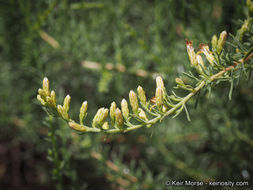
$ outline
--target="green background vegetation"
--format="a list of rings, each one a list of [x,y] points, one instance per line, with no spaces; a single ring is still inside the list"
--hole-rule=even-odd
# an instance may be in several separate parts
[[[85,100],[89,101],[88,124],[99,107],[109,107],[113,100],[119,105],[122,98],[127,98],[129,91],[140,85],[144,88],[149,99],[154,96],[155,82],[152,73],[158,73],[163,76],[166,87],[169,92],[175,83],[174,79],[183,71],[189,70],[190,66],[186,52],[185,39],[193,40],[196,48],[199,43],[208,43],[213,35],[225,30],[234,34],[245,17],[245,1],[218,0],[210,1],[197,0],[193,1],[177,0],[145,0],[71,1],[41,0],[31,1],[27,0],[21,1],[10,0],[1,3],[0,10],[0,189],[151,189],[165,189],[166,180],[189,180],[206,181],[210,180],[247,181],[253,185],[252,149],[253,145],[253,82],[242,79],[234,90],[232,100],[228,101],[229,85],[223,84],[216,86],[209,96],[203,91],[196,110],[194,107],[195,101],[191,100],[188,104],[192,122],[188,122],[184,113],[175,119],[168,118],[151,129],[141,129],[124,134],[90,134],[80,135],[69,129],[67,124],[58,120],[50,121],[36,99],[37,90],[41,85],[43,77],[47,76],[51,83],[51,88],[56,90],[58,98],[62,101],[66,93],[72,96],[71,117],[77,119],[81,103]],[[100,69],[90,69],[83,66],[84,61],[90,61],[102,64]],[[124,72],[106,69],[106,63],[124,66]],[[146,77],[138,76],[138,70],[144,70],[150,74]],[[52,154],[57,156],[56,160],[52,159]],[[52,130],[47,126],[54,126]],[[54,135],[53,142],[50,135]],[[58,42],[53,41],[49,36]]]

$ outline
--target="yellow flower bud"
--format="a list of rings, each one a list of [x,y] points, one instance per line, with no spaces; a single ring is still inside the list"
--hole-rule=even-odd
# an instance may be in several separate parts
[[[217,50],[219,54],[220,53],[225,43],[227,37],[227,33],[228,32],[224,31],[220,34],[217,46]]]
[[[47,95],[46,94],[44,90],[40,88],[38,90],[38,94],[39,94],[41,98],[45,100]]]
[[[134,113],[136,114],[138,111],[139,106],[138,103],[137,97],[134,91],[132,89],[129,94],[130,105],[131,105],[133,112]]]
[[[116,124],[119,129],[122,129],[123,127],[123,119],[121,111],[118,107],[115,112],[115,118]]]
[[[211,42],[213,51],[215,49],[217,49],[217,46],[218,40],[216,35],[213,35]]]
[[[88,130],[86,128],[81,125],[78,124],[74,122],[69,122],[68,124],[70,125],[68,126],[74,130],[82,132],[86,132]]]
[[[109,125],[108,122],[106,122],[102,125],[102,129],[107,130],[109,129]]]
[[[168,108],[166,105],[163,105],[162,108],[162,112],[166,112]]]
[[[117,106],[115,102],[112,102],[110,108],[110,116],[112,121],[116,120],[115,119],[115,113]]]
[[[64,115],[62,114],[64,111],[64,110],[62,106],[61,105],[57,105],[57,110],[60,115]]]
[[[138,115],[142,120],[147,121],[148,121],[148,119],[143,109],[139,108],[138,110],[138,114],[140,115]],[[151,124],[147,124],[146,127],[149,128],[151,127]]]
[[[47,96],[46,99],[46,101],[49,107],[55,107],[54,104],[54,103],[51,97]]]
[[[190,63],[194,66],[198,65],[197,64],[196,58],[196,54],[194,50],[192,41],[186,41],[187,51],[190,61]]]
[[[198,68],[201,72],[203,67],[204,69],[205,67],[202,57],[201,56],[201,55],[198,55],[196,56],[198,64]],[[200,67],[200,65],[201,65],[201,66]]]
[[[148,119],[143,109],[139,108],[138,110],[139,116],[140,118],[146,121],[148,121]]]
[[[103,115],[103,123],[105,121],[108,115],[109,111],[107,108],[105,110],[104,108]]]
[[[41,102],[40,103],[44,106],[46,105],[46,102],[42,99],[40,95],[38,93],[37,98],[37,100]]]
[[[49,87],[49,81],[47,77],[46,76],[43,80],[43,82],[42,86],[44,91],[47,97],[48,95],[49,97],[50,92]]]
[[[155,96],[156,100],[156,104],[159,108],[163,103],[163,92],[161,88],[159,86],[158,88],[157,86]]]
[[[50,97],[52,102],[52,106],[55,107],[56,107],[56,95],[55,91],[51,91]]]
[[[164,89],[164,84],[163,79],[159,76],[157,76],[156,79],[156,86],[162,88],[160,89]]]
[[[138,86],[137,90],[139,99],[140,99],[141,103],[145,105],[146,103],[146,97],[145,92],[141,86]]]
[[[69,115],[68,114],[61,105],[58,105],[57,108],[57,110],[59,114],[63,119],[68,120],[69,120]]]
[[[68,95],[67,95],[64,100],[63,107],[64,111],[67,113],[68,113],[70,105],[71,97]]]
[[[83,121],[87,114],[86,111],[87,113],[88,103],[86,100],[84,103],[83,101],[81,108],[80,107],[79,119],[81,124],[83,124]]]
[[[98,109],[98,110],[93,119],[92,127],[93,125],[93,127],[97,127],[97,126],[99,122],[100,119],[101,121],[103,110],[105,108],[102,108]]]
[[[127,102],[124,98],[121,102],[121,107],[123,116],[125,119],[126,121],[128,119],[129,115],[128,103]]]
[[[108,115],[109,110],[104,108],[100,108],[97,112],[93,120],[93,124],[92,125],[93,127],[97,127],[97,125],[102,126],[105,120]]]
[[[175,80],[177,84],[182,85],[184,85],[184,83],[182,79],[180,78],[176,78]]]
[[[214,64],[215,59],[212,53],[209,49],[209,46],[204,44],[201,44],[200,47],[201,52],[204,53],[204,54],[206,57],[209,63],[213,66]]]

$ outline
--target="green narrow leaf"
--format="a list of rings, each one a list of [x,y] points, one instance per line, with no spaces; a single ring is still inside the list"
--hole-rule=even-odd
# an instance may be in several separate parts
[[[197,81],[199,81],[199,79],[195,76],[194,75],[190,70],[189,73],[183,72],[184,75],[188,76],[188,77],[193,79]]]
[[[247,72],[245,67],[244,64],[241,64],[243,72],[246,78],[247,78]]]
[[[176,113],[172,118],[174,118],[178,116],[182,111],[184,107],[185,106],[181,106],[180,109],[177,110]]]
[[[197,108],[200,96],[200,94],[201,90],[197,92],[197,97],[195,102],[194,109],[196,109]]]
[[[185,110],[187,118],[189,122],[191,121],[188,110],[187,109],[184,103],[183,106]]]
[[[242,68],[240,68],[239,73],[237,80],[236,86],[240,85],[239,84],[242,71]]]
[[[232,98],[233,86],[233,74],[232,73],[234,72],[231,72],[231,84],[230,82],[231,86],[230,84],[229,96],[229,100],[233,99]]]
[[[228,41],[226,41],[226,45],[227,44],[235,48],[236,48],[238,47],[234,44]]]

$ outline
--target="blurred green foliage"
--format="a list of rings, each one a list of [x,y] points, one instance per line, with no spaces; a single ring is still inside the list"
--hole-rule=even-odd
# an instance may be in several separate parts
[[[121,99],[127,97],[129,90],[134,89],[141,83],[150,99],[154,94],[153,90],[155,85],[152,77],[141,77],[136,75],[136,71],[143,70],[149,73],[159,73],[164,77],[167,89],[174,84],[174,78],[183,71],[190,68],[184,42],[185,38],[192,40],[197,44],[201,42],[209,42],[213,34],[218,34],[224,29],[234,34],[241,22],[234,22],[245,17],[244,1],[236,1],[232,3],[228,0],[218,1],[153,0],[145,1],[121,0],[95,1],[39,0],[35,2],[28,0],[20,1],[10,0],[1,3],[0,10],[0,115],[0,189],[165,189],[166,180],[198,180],[202,181],[211,179],[237,181],[248,181],[252,184],[253,167],[251,162],[253,158],[252,150],[253,86],[252,80],[242,80],[234,91],[232,101],[228,100],[229,87],[221,85],[209,97],[205,92],[201,92],[198,108],[194,109],[194,99],[189,103],[192,122],[188,122],[184,114],[173,120],[168,119],[151,130],[141,129],[127,134],[111,135],[95,134],[79,135],[71,131],[63,121],[52,121],[45,117],[36,99],[36,92],[44,76],[50,78],[52,88],[58,91],[62,101],[65,94],[70,94],[72,98],[71,109],[74,117],[78,115],[81,101],[89,100],[89,113],[87,117],[90,121],[97,108],[104,106],[109,107],[113,99],[119,105]],[[87,68],[82,65],[83,61],[99,62],[101,68],[96,70]],[[106,63],[112,63],[114,67],[124,66],[125,70],[106,70]]]

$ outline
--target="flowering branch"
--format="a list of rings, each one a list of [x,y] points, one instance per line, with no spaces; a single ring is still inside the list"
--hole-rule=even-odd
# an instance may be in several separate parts
[[[137,91],[137,95],[132,89],[129,94],[129,100],[131,111],[129,111],[128,103],[124,98],[121,102],[121,108],[117,107],[116,103],[112,101],[110,108],[100,108],[94,116],[91,127],[84,124],[85,118],[87,114],[88,102],[86,101],[81,105],[79,117],[79,122],[72,120],[68,114],[70,105],[71,98],[68,94],[64,100],[63,105],[56,105],[56,95],[54,91],[50,91],[48,78],[44,78],[42,88],[38,90],[37,98],[43,106],[47,109],[48,113],[59,117],[65,120],[72,129],[83,133],[92,132],[102,132],[109,133],[126,132],[140,128],[145,126],[149,128],[166,117],[171,115],[173,118],[179,115],[184,110],[186,113],[188,119],[190,119],[186,106],[187,101],[202,89],[212,85],[221,81],[229,81],[232,83],[230,92],[232,92],[234,78],[239,78],[240,74],[238,71],[248,71],[252,69],[252,66],[250,60],[253,56],[252,40],[248,40],[252,38],[252,19],[248,18],[238,32],[237,37],[233,38],[235,44],[232,44],[232,47],[236,47],[234,52],[225,53],[224,46],[227,36],[227,32],[223,31],[218,38],[214,35],[211,42],[212,44],[212,52],[207,44],[200,44],[198,53],[194,51],[193,45],[192,41],[186,41],[187,51],[191,65],[195,70],[197,74],[187,73],[182,73],[187,77],[195,81],[195,85],[186,84],[182,78],[176,78],[176,87],[189,93],[185,97],[181,97],[172,91],[173,95],[168,95],[161,77],[159,75],[156,79],[156,87],[155,96],[151,100],[147,101],[145,92],[141,86],[138,86]],[[202,56],[206,57],[204,62]]]

